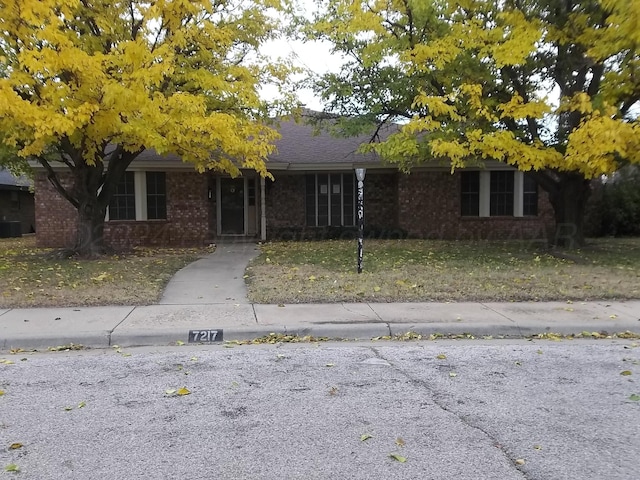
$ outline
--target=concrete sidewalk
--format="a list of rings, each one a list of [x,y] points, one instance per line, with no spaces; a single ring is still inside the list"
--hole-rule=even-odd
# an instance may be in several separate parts
[[[224,340],[244,340],[275,333],[364,340],[380,336],[400,334],[410,331],[422,334],[462,334],[520,337],[548,332],[568,334],[586,331],[614,333],[628,331],[640,333],[640,301],[615,302],[477,303],[418,303],[384,304],[372,303],[267,305],[237,302],[231,303],[225,298],[225,302],[204,304],[165,304],[142,306],[12,309],[0,310],[0,349],[5,350],[13,348],[39,349],[72,343],[96,348],[113,346],[168,345],[178,341],[189,342],[189,330],[222,330]]]

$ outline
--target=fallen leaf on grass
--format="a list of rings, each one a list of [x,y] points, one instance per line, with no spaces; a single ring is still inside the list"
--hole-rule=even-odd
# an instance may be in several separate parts
[[[15,450],[19,449],[23,447],[23,444],[18,442],[14,443],[12,443],[8,448],[11,450]]]
[[[364,434],[360,436],[360,441],[364,442],[365,441],[372,438],[372,435],[368,434]]]
[[[15,464],[8,464],[10,465],[6,465],[4,469],[8,472],[18,472],[20,471],[19,467]]]
[[[392,453],[388,456],[392,459],[401,463],[405,463],[407,461],[406,457],[404,457],[400,455],[395,453]]]

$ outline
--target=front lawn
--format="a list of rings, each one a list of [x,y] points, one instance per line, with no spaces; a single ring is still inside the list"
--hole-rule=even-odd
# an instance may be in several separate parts
[[[203,249],[135,249],[128,254],[108,256],[96,260],[52,259],[47,256],[51,249],[35,248],[35,236],[13,239],[0,239],[0,308],[14,308],[56,306],[123,305],[142,305],[156,303],[167,282],[176,271],[211,251]]]
[[[483,242],[413,240],[365,241],[364,271],[359,276],[356,272],[356,241],[286,242],[266,243],[261,254],[247,270],[250,301],[259,303],[439,301],[521,301],[623,299],[640,298],[640,238],[627,239],[593,239],[585,249],[568,252],[550,251],[541,243],[523,242]]]

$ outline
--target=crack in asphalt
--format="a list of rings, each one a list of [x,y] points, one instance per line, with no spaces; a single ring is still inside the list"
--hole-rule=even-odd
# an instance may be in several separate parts
[[[489,439],[492,445],[500,450],[500,451],[515,471],[519,472],[524,480],[530,480],[526,474],[516,463],[517,459],[509,454],[509,453],[497,438],[487,430],[481,426],[473,423],[469,418],[459,414],[454,410],[450,408],[443,402],[439,398],[439,392],[435,390],[423,379],[417,378],[380,353],[376,347],[368,347],[373,353],[375,357],[386,362],[395,370],[413,383],[423,388],[428,391],[435,405],[443,411],[454,417],[463,424],[468,427],[476,430],[480,432]]]

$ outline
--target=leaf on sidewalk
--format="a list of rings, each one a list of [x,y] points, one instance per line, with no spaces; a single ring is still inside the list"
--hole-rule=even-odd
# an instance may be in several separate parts
[[[187,387],[183,387],[179,389],[178,389],[176,393],[179,396],[183,396],[191,394],[191,391],[186,388]]]
[[[15,450],[19,449],[23,447],[23,444],[18,442],[14,443],[12,443],[9,447],[10,450]]]
[[[446,359],[447,358],[445,354],[441,353],[436,356],[437,359],[442,360]]]
[[[400,446],[398,447],[403,447],[405,446],[405,442],[401,437],[397,437],[395,441],[396,445]]]
[[[640,395],[634,393],[629,396],[629,400],[634,401],[640,401]]]
[[[10,465],[6,465],[4,469],[8,472],[18,472],[20,471],[19,467],[15,464],[8,464]]]
[[[372,438],[372,435],[368,434],[363,434],[362,436],[361,434],[360,441],[362,442],[366,441]]]
[[[620,375],[624,376],[628,376],[632,375],[632,372],[629,370],[625,370],[621,372],[620,371]]]

